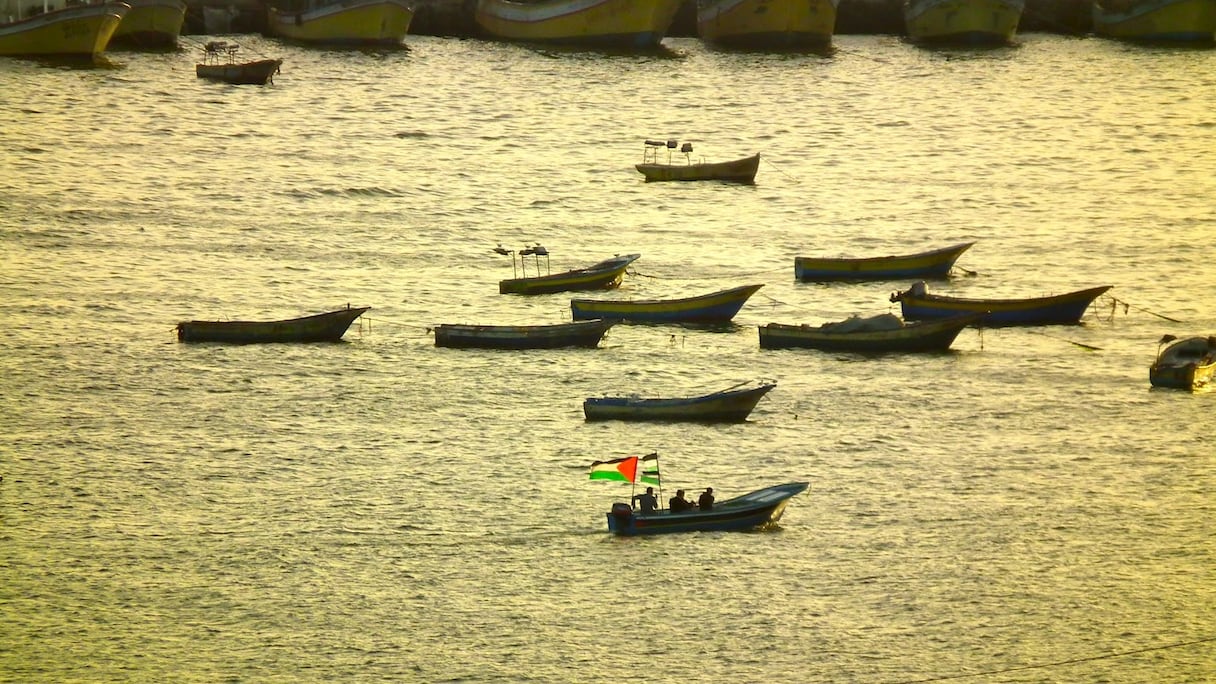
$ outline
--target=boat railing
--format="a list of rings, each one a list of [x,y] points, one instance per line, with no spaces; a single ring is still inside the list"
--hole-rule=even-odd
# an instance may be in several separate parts
[[[235,61],[235,56],[240,48],[238,44],[232,43],[225,41],[208,41],[204,47],[204,63],[208,65],[220,65],[223,58],[227,64],[233,64]]]

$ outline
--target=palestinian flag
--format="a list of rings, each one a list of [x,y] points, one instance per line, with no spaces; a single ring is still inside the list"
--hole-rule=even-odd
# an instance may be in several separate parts
[[[631,456],[605,461],[597,461],[592,464],[590,474],[590,479],[614,480],[635,483],[639,457]]]
[[[643,468],[640,479],[644,483],[655,485],[661,485],[660,473],[658,463],[658,455],[655,453],[642,457],[643,464]]]

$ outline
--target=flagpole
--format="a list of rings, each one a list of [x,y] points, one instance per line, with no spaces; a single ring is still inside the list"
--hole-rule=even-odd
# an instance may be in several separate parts
[[[653,452],[649,455],[654,457],[656,474],[659,481],[659,500],[660,510],[663,506],[664,498],[663,492],[661,470],[659,463],[659,457],[657,452]]]

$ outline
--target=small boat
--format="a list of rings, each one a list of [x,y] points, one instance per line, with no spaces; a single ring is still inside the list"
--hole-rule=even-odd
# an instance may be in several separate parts
[[[976,45],[1000,45],[1010,43],[1015,35],[1025,4],[1025,0],[904,0],[903,6],[906,32],[910,41],[918,43],[942,43]]]
[[[678,144],[676,140],[659,141],[645,140],[643,163],[634,166],[642,174],[647,182],[658,181],[721,181],[745,184],[753,184],[758,170],[760,155],[756,154],[745,158],[722,162],[693,162],[691,156],[693,145],[687,142],[680,146],[680,152],[685,155],[685,163],[671,162],[671,154]],[[665,148],[669,151],[667,163],[660,162],[658,158],[659,148]]]
[[[695,506],[689,510],[675,513],[667,509],[646,513],[634,510],[630,503],[616,502],[607,514],[608,531],[617,535],[630,536],[699,531],[744,531],[768,527],[780,520],[791,498],[805,491],[810,485],[806,482],[792,482],[757,490],[741,496],[715,503],[710,510],[704,511]]]
[[[95,58],[105,51],[122,20],[130,10],[130,5],[120,2],[93,4],[68,5],[58,9],[49,1],[26,5],[17,0],[4,0],[3,9],[0,13],[0,56],[58,57],[67,58]]]
[[[686,298],[665,300],[609,300],[573,299],[570,304],[574,320],[595,319],[612,319],[639,322],[676,323],[728,323],[738,312],[746,301],[764,285],[758,284],[733,288],[709,294]]]
[[[499,281],[499,292],[505,294],[544,294],[568,291],[606,289],[611,289],[619,286],[627,267],[641,256],[640,253],[616,256],[585,268],[541,276],[521,277]]]
[[[795,279],[804,282],[892,280],[946,278],[960,255],[976,243],[968,242],[910,255],[859,258],[827,257],[795,257]]]
[[[434,327],[435,347],[503,349],[548,349],[568,347],[596,347],[606,332],[614,325],[615,321],[594,320],[550,325],[482,325],[442,324]]]
[[[237,62],[235,56],[239,49],[239,45],[222,41],[208,41],[204,47],[204,62],[196,65],[196,77],[239,85],[246,84],[263,85],[271,81],[274,74],[278,73],[283,60],[275,59],[265,59],[248,62]]]
[[[538,0],[531,2],[520,2],[513,0],[478,0],[474,17],[477,26],[488,36],[499,40],[640,49],[658,47],[670,27],[683,0]]]
[[[1216,40],[1216,0],[1095,0],[1092,11],[1093,27],[1096,35],[1128,41],[1210,43]]]
[[[906,291],[893,293],[890,297],[891,302],[900,302],[904,320],[915,320],[954,317],[964,314],[983,314],[976,324],[990,327],[1022,325],[1076,324],[1094,300],[1113,286],[1102,286],[1056,295],[1016,299],[965,298],[928,294],[924,281],[916,283]]]
[[[366,47],[394,47],[402,45],[414,15],[414,6],[402,0],[325,0],[307,4],[305,8],[298,11],[267,6],[267,33],[294,42],[322,45]]]
[[[1151,385],[1156,387],[1195,390],[1211,384],[1216,373],[1216,335],[1179,339],[1172,335],[1166,335],[1160,340],[1159,345],[1171,344],[1162,351],[1160,347],[1155,362],[1150,366],[1149,375]]]
[[[825,324],[817,327],[774,323],[759,327],[759,341],[761,349],[810,348],[829,351],[869,353],[896,352],[931,352],[948,350],[961,331],[983,318],[983,314],[968,314],[947,318],[906,324],[891,313],[867,318],[853,317],[844,321]]]
[[[834,33],[839,0],[700,0],[696,5],[697,30],[701,40],[729,47],[775,49],[813,47],[822,47],[830,44]]]
[[[141,48],[167,48],[176,47],[185,21],[187,7],[183,0],[125,0],[131,7],[130,11],[125,15],[111,40],[111,45]]]
[[[756,386],[737,389],[733,388],[695,397],[677,398],[602,397],[585,399],[583,407],[586,420],[666,421],[719,422],[743,422],[762,398],[775,387],[775,383],[764,383]]]
[[[348,308],[299,318],[274,321],[181,321],[176,328],[179,342],[215,342],[239,344],[301,342],[335,342],[340,340],[354,320],[371,308],[369,307]]]

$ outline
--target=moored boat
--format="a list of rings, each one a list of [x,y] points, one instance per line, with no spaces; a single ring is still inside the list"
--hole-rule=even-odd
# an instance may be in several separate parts
[[[611,319],[638,322],[673,323],[728,323],[738,312],[746,301],[764,285],[757,284],[737,287],[708,294],[685,298],[661,300],[617,300],[573,299],[570,304],[574,320],[599,319]]]
[[[628,48],[652,48],[658,46],[670,27],[683,0],[538,0],[534,2],[518,2],[514,0],[478,0],[474,19],[480,29],[490,37],[501,40]]]
[[[858,258],[834,257],[795,257],[795,278],[800,281],[815,281],[819,282],[853,280],[929,279],[947,277],[959,256],[976,243],[968,242],[914,254]]]
[[[267,31],[272,35],[295,42],[321,45],[369,47],[394,47],[402,45],[414,15],[414,6],[402,0],[339,0],[311,3],[300,9],[290,9],[271,6],[267,8]]]
[[[1216,41],[1216,0],[1095,0],[1092,11],[1094,32],[1100,36],[1127,41],[1209,43]]]
[[[732,388],[699,396],[680,398],[601,397],[586,399],[583,404],[585,419],[589,421],[606,420],[641,421],[737,422],[746,420],[759,401],[775,387],[775,383],[763,383],[752,387]]]
[[[1025,4],[1025,0],[904,0],[903,6],[906,32],[910,41],[922,43],[952,43],[974,45],[993,44],[997,45],[1011,42],[1017,30]]]
[[[697,30],[701,40],[730,47],[774,49],[808,47],[821,47],[830,44],[834,33],[839,0],[697,0]]]
[[[265,59],[246,62],[237,62],[234,58],[240,46],[224,41],[209,41],[204,47],[204,62],[196,65],[196,77],[220,81],[232,84],[263,85],[271,81],[274,74],[278,73],[282,63],[281,59]]]
[[[639,254],[618,255],[588,267],[543,276],[519,277],[499,281],[499,292],[505,294],[546,294],[567,291],[611,289],[620,285],[627,267],[642,255]]]
[[[810,348],[828,351],[868,353],[901,352],[931,352],[948,350],[961,331],[983,318],[983,314],[971,314],[911,323],[905,323],[891,313],[867,318],[854,317],[843,321],[814,326],[773,323],[759,327],[759,345],[763,349]]]
[[[340,340],[354,320],[371,308],[369,307],[348,308],[304,317],[273,321],[181,321],[176,328],[179,342],[214,342],[240,344],[300,342],[335,342]]]
[[[95,58],[105,51],[123,18],[130,11],[130,6],[122,2],[108,2],[100,4],[59,6],[47,0],[37,5],[23,7],[19,0],[4,0],[0,8],[0,56],[60,57],[67,58]]]
[[[1157,357],[1149,370],[1150,384],[1155,387],[1193,390],[1202,388],[1211,384],[1216,373],[1216,335],[1179,339],[1172,335],[1164,335],[1158,345],[1170,344],[1163,350],[1159,349]]]
[[[758,171],[760,155],[756,154],[743,158],[720,162],[692,161],[693,146],[687,142],[680,146],[680,151],[685,157],[684,162],[672,161],[671,155],[678,143],[676,140],[658,141],[646,139],[643,162],[634,166],[642,174],[647,182],[658,181],[721,181],[748,184],[752,184]],[[668,149],[667,162],[659,161],[658,151],[663,148]]]
[[[125,15],[111,39],[111,45],[141,48],[167,48],[176,46],[185,21],[186,5],[183,0],[125,0],[131,7],[130,11]]]
[[[1076,324],[1095,299],[1113,286],[1102,286],[1056,295],[1025,298],[966,298],[932,294],[928,293],[924,282],[918,282],[905,291],[893,293],[889,301],[900,303],[904,320],[915,320],[954,317],[964,314],[982,314],[975,324],[986,326],[1037,325],[1054,324]]]
[[[594,320],[550,325],[488,325],[442,324],[434,328],[436,347],[497,349],[550,349],[566,347],[596,347],[606,332],[614,325],[615,321]]]

